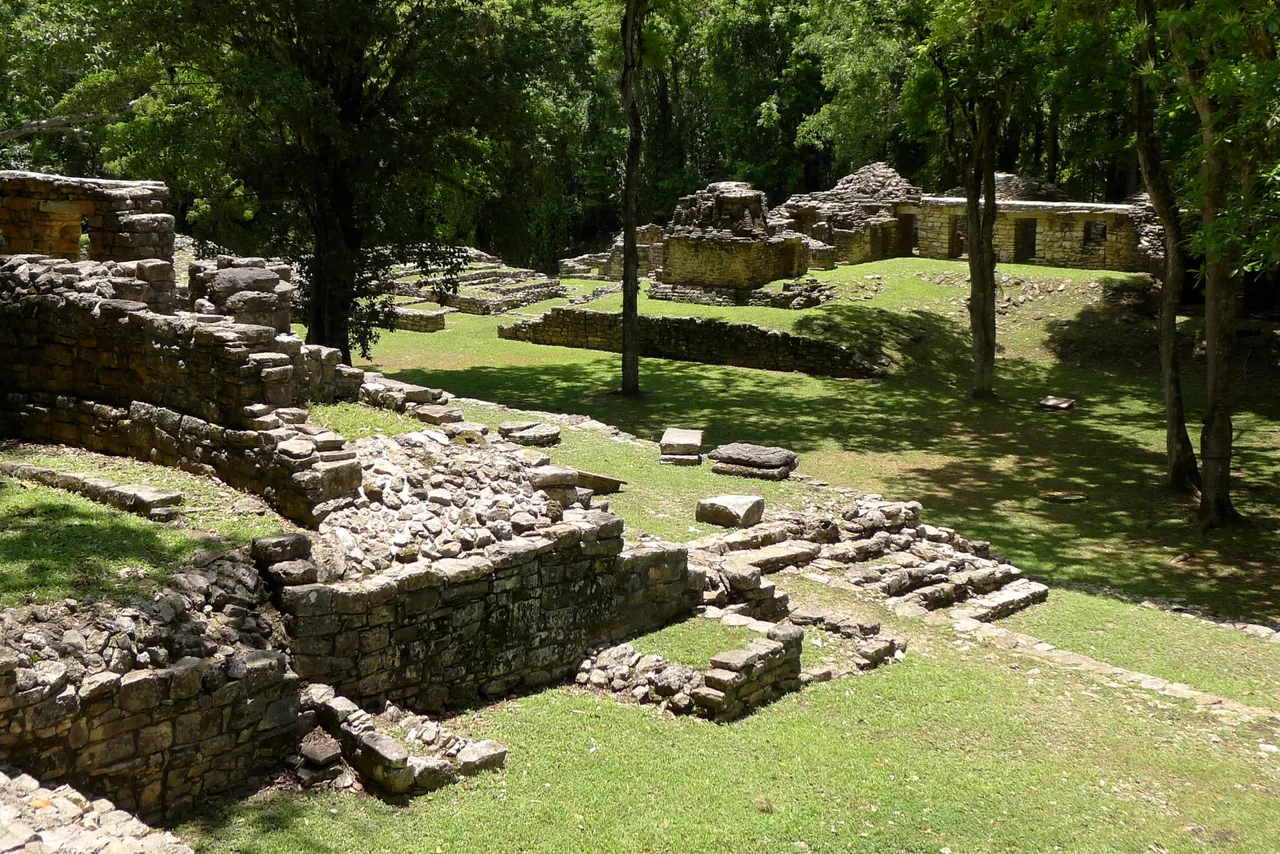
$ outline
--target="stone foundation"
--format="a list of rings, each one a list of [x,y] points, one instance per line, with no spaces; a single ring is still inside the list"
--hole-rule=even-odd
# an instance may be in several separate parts
[[[786,282],[781,290],[725,288],[678,285],[662,282],[653,282],[648,287],[647,292],[650,299],[697,304],[721,306],[751,306],[798,310],[816,307],[836,299],[834,286],[821,284],[814,280],[806,282]]]
[[[788,372],[793,371],[832,377],[870,378],[883,375],[884,367],[869,364],[844,345],[747,324],[697,318],[642,316],[640,320],[641,356]],[[557,308],[536,319],[498,328],[499,337],[539,344],[621,352],[621,315],[581,309]]]
[[[280,603],[292,641],[294,666],[302,677],[327,680],[338,692],[362,704],[386,698],[418,711],[433,711],[569,679],[589,646],[657,629],[690,612],[700,599],[704,578],[688,569],[683,548],[647,546],[623,552],[621,519],[596,511],[531,536],[502,542],[481,556],[410,565],[354,583],[301,585],[282,589]]]

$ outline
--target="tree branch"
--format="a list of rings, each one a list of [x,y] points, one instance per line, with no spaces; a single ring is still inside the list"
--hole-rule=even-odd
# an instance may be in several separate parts
[[[109,121],[125,115],[131,114],[142,99],[138,98],[125,104],[103,112],[63,115],[24,123],[0,131],[0,142],[37,134],[54,133],[88,124]]]

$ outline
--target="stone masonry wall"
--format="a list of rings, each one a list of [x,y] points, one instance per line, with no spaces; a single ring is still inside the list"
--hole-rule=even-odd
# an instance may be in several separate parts
[[[175,814],[210,795],[240,786],[251,774],[275,769],[298,744],[299,684],[282,651],[269,648],[272,631],[258,611],[266,592],[252,564],[240,554],[206,554],[147,602],[130,609],[62,603],[0,613],[0,757],[50,786],[70,784],[149,818]]]
[[[445,328],[446,311],[429,311],[401,308],[397,308],[395,312],[395,326],[396,330],[430,333],[441,331]]]
[[[43,253],[73,260],[81,258],[80,238],[83,231],[89,236],[89,259],[96,260],[172,259],[174,240],[174,218],[164,212],[169,190],[163,183],[72,178],[28,172],[0,171],[0,254]]]
[[[844,345],[747,324],[697,318],[642,316],[640,320],[641,356],[782,371],[796,371],[821,376],[867,378],[882,375],[883,368],[868,363],[856,353]],[[498,328],[499,337],[539,344],[621,352],[621,318],[619,314],[567,308],[557,308],[538,318]]]
[[[701,599],[704,575],[690,570],[682,547],[647,545],[623,552],[621,519],[604,512],[587,512],[578,519],[491,546],[485,555],[410,564],[355,582],[284,587],[278,599],[291,640],[294,667],[303,679],[326,680],[340,693],[360,703],[384,698],[423,712],[505,695],[518,688],[539,686],[571,678],[589,646],[657,629],[692,611]]]
[[[1092,205],[1083,203],[998,201],[994,235],[994,246],[1000,263],[1015,263],[1019,223],[1034,219],[1036,227],[1034,256],[1019,262],[1082,269],[1102,269],[1122,271],[1146,271],[1150,265],[1140,247],[1140,237],[1129,205]],[[921,257],[944,259],[958,257],[957,244],[953,237],[957,217],[963,232],[966,207],[964,200],[947,197],[926,197],[919,211],[919,252]],[[1086,239],[1088,227],[1100,232],[1099,226],[1105,227],[1105,237]]]
[[[291,335],[278,336],[272,328],[155,313],[143,302],[103,298],[103,293],[116,293],[115,279],[90,279],[73,272],[57,273],[59,261],[39,255],[0,259],[0,358],[8,365],[0,428],[5,436],[78,445],[94,450],[194,469],[266,496],[282,513],[307,525],[315,521],[317,505],[339,499],[359,487],[360,470],[341,438],[331,434],[311,440],[307,425],[284,423],[270,413],[277,407],[290,407],[299,393],[294,362],[308,363],[302,342]],[[338,367],[327,366],[335,384],[341,379],[357,394],[360,378],[338,377]],[[319,361],[303,380],[324,379],[326,365]]]

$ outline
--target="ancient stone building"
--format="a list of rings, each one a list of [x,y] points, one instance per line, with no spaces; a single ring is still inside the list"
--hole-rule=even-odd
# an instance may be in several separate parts
[[[661,281],[669,285],[750,290],[775,280],[800,276],[809,270],[809,250],[801,235],[770,227],[768,206],[763,193],[742,182],[712,183],[704,190],[681,199],[664,234]]]
[[[173,257],[174,219],[164,211],[169,189],[162,183],[75,178],[19,171],[0,171],[0,255],[37,253],[75,260],[82,258],[81,236],[88,236],[87,258],[99,261],[127,261]]]
[[[830,246],[833,262],[839,264],[860,263],[911,254],[914,245],[917,214],[913,211],[921,202],[922,192],[904,179],[886,163],[874,163],[842,178],[832,190],[793,196],[778,209],[784,218],[775,219],[776,227],[791,229]]]

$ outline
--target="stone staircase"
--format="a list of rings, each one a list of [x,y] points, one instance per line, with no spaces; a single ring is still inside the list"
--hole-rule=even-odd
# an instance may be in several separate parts
[[[786,570],[834,577],[878,595],[896,613],[910,616],[953,607],[952,615],[985,622],[1001,618],[1047,599],[1048,587],[1023,577],[1021,571],[991,552],[988,542],[966,540],[954,531],[921,523],[919,502],[888,502],[871,495],[857,498],[838,514],[813,510],[802,513],[771,513],[772,518],[746,529],[689,542],[689,564],[705,568],[708,579],[703,604],[761,619],[778,619],[787,612],[788,600],[766,576]]]

